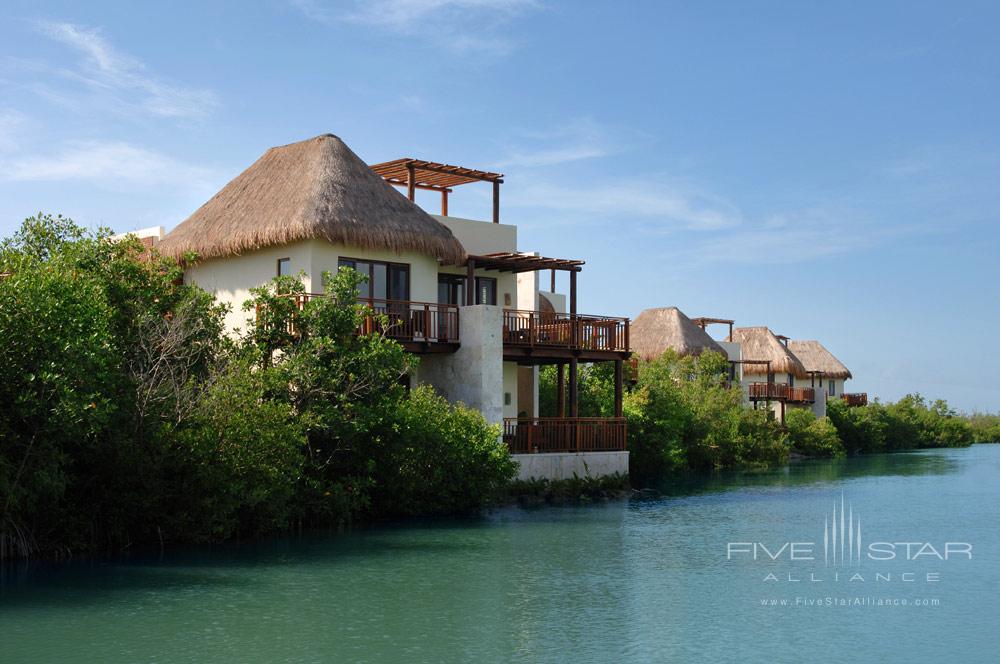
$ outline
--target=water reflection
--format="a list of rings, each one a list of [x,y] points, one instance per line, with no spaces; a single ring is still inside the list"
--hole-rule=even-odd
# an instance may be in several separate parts
[[[654,488],[637,496],[639,500],[686,496],[758,487],[794,487],[834,483],[871,476],[900,477],[955,474],[961,471],[964,460],[961,455],[962,450],[934,450],[916,452],[862,456],[831,460],[807,460],[794,462],[783,468],[754,471],[724,471],[716,473],[681,473],[669,476]]]

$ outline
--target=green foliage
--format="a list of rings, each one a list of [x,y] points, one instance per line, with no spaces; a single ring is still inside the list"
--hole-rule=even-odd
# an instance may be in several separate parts
[[[305,290],[297,278],[281,277],[254,292],[246,307],[257,323],[243,340],[228,340],[223,333],[224,309],[202,290],[182,284],[180,269],[132,240],[112,241],[108,232],[89,233],[63,218],[40,215],[27,221],[0,249],[0,309],[0,473],[0,557],[124,546],[139,542],[208,541],[308,524],[323,525],[379,516],[475,511],[491,500],[514,473],[513,463],[496,430],[474,411],[450,405],[424,388],[409,395],[399,381],[415,364],[399,344],[382,334],[356,335],[357,327],[372,314],[356,302],[360,275],[350,270],[326,277],[328,297],[312,299],[300,308],[295,296]]]
[[[680,358],[671,350],[640,367],[638,384],[626,400],[625,410],[629,423],[630,474],[639,487],[654,483],[669,473],[680,470],[709,470],[733,467],[769,466],[784,462],[788,456],[788,447],[779,426],[764,413],[745,409],[739,389],[728,387],[726,382],[727,362],[722,354],[708,352],[697,358]]]
[[[994,415],[978,413],[974,413],[966,418],[969,423],[972,433],[974,443],[1000,443],[1000,415]]]
[[[831,401],[828,405],[828,415],[836,428],[848,454],[883,452],[939,447],[963,447],[971,444],[974,439],[973,430],[969,422],[961,417],[941,399],[929,404],[919,393],[905,396],[895,403],[883,404],[876,401],[862,407],[849,407],[840,400]]]
[[[516,465],[501,440],[499,427],[488,423],[480,412],[461,406],[452,406],[425,385],[413,391],[408,399],[403,400],[392,417],[384,420],[388,427],[374,435],[377,442],[373,478],[377,490],[373,497],[373,508],[380,514],[422,515],[475,512],[490,504],[516,473]]]
[[[844,446],[839,438],[837,429],[833,424],[829,417],[817,418],[811,410],[797,409],[789,409],[786,413],[786,427],[790,444],[793,451],[808,457],[816,457],[835,458],[845,456]]]
[[[629,475],[616,474],[599,477],[580,477],[575,474],[572,478],[562,480],[534,479],[513,481],[508,486],[503,497],[504,502],[515,502],[523,506],[583,504],[625,497],[631,492]]]

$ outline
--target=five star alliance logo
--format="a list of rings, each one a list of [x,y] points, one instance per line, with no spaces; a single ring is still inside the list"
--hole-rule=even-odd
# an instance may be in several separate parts
[[[846,509],[847,518],[845,523],[845,501],[843,493],[840,500],[839,513],[837,502],[833,504],[832,514],[824,517],[823,549],[824,553],[824,564],[837,566],[848,565],[860,565],[862,556],[861,520],[859,515],[856,520],[853,511],[853,507],[849,502]]]

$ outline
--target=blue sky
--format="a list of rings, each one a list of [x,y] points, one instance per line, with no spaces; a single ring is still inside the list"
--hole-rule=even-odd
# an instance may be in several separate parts
[[[911,391],[948,399],[959,408],[1000,410],[1000,266],[1000,49],[994,36],[1000,9],[995,3],[777,3],[557,2],[553,0],[409,0],[156,3],[38,3],[7,0],[0,23],[0,236],[36,210],[59,212],[86,224],[125,230],[181,221],[268,147],[335,132],[369,163],[408,155],[504,172],[502,219],[518,225],[521,249],[588,261],[580,280],[582,312],[634,316],[644,307],[678,305],[688,314],[735,318],[740,325],[764,325],[794,338],[818,338],[855,372],[851,388],[893,399]],[[483,219],[489,216],[489,188],[470,186],[452,196],[451,213]]]

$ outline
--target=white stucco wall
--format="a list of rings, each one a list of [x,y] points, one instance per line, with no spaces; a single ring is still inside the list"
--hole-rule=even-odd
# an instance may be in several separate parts
[[[439,222],[448,227],[465,248],[468,253],[480,255],[499,252],[510,252],[517,251],[517,231],[516,226],[507,224],[496,224],[485,221],[473,220],[450,216],[432,215]]]
[[[517,364],[513,362],[503,362],[503,411],[503,418],[510,418],[517,417],[518,413],[518,385]],[[507,401],[507,395],[509,395],[509,404]]]
[[[539,479],[560,480],[573,478],[574,474],[580,477],[598,477],[616,474],[628,474],[629,466],[629,451],[615,451],[613,452],[564,453],[516,454],[511,456],[519,465],[517,478],[524,480],[535,478]]]
[[[247,319],[253,316],[253,312],[243,312],[242,304],[250,298],[250,288],[264,285],[277,275],[277,259],[289,257],[293,275],[305,271],[303,279],[307,291],[311,292],[314,288],[311,278],[312,268],[312,242],[298,242],[287,245],[267,248],[237,256],[209,259],[185,269],[184,276],[185,283],[194,284],[214,294],[218,302],[229,305],[230,310],[226,318],[226,329],[231,334],[239,334],[246,329]]]
[[[557,293],[540,289],[538,294],[545,296],[553,306],[556,313],[568,313],[567,298],[565,294]]]

